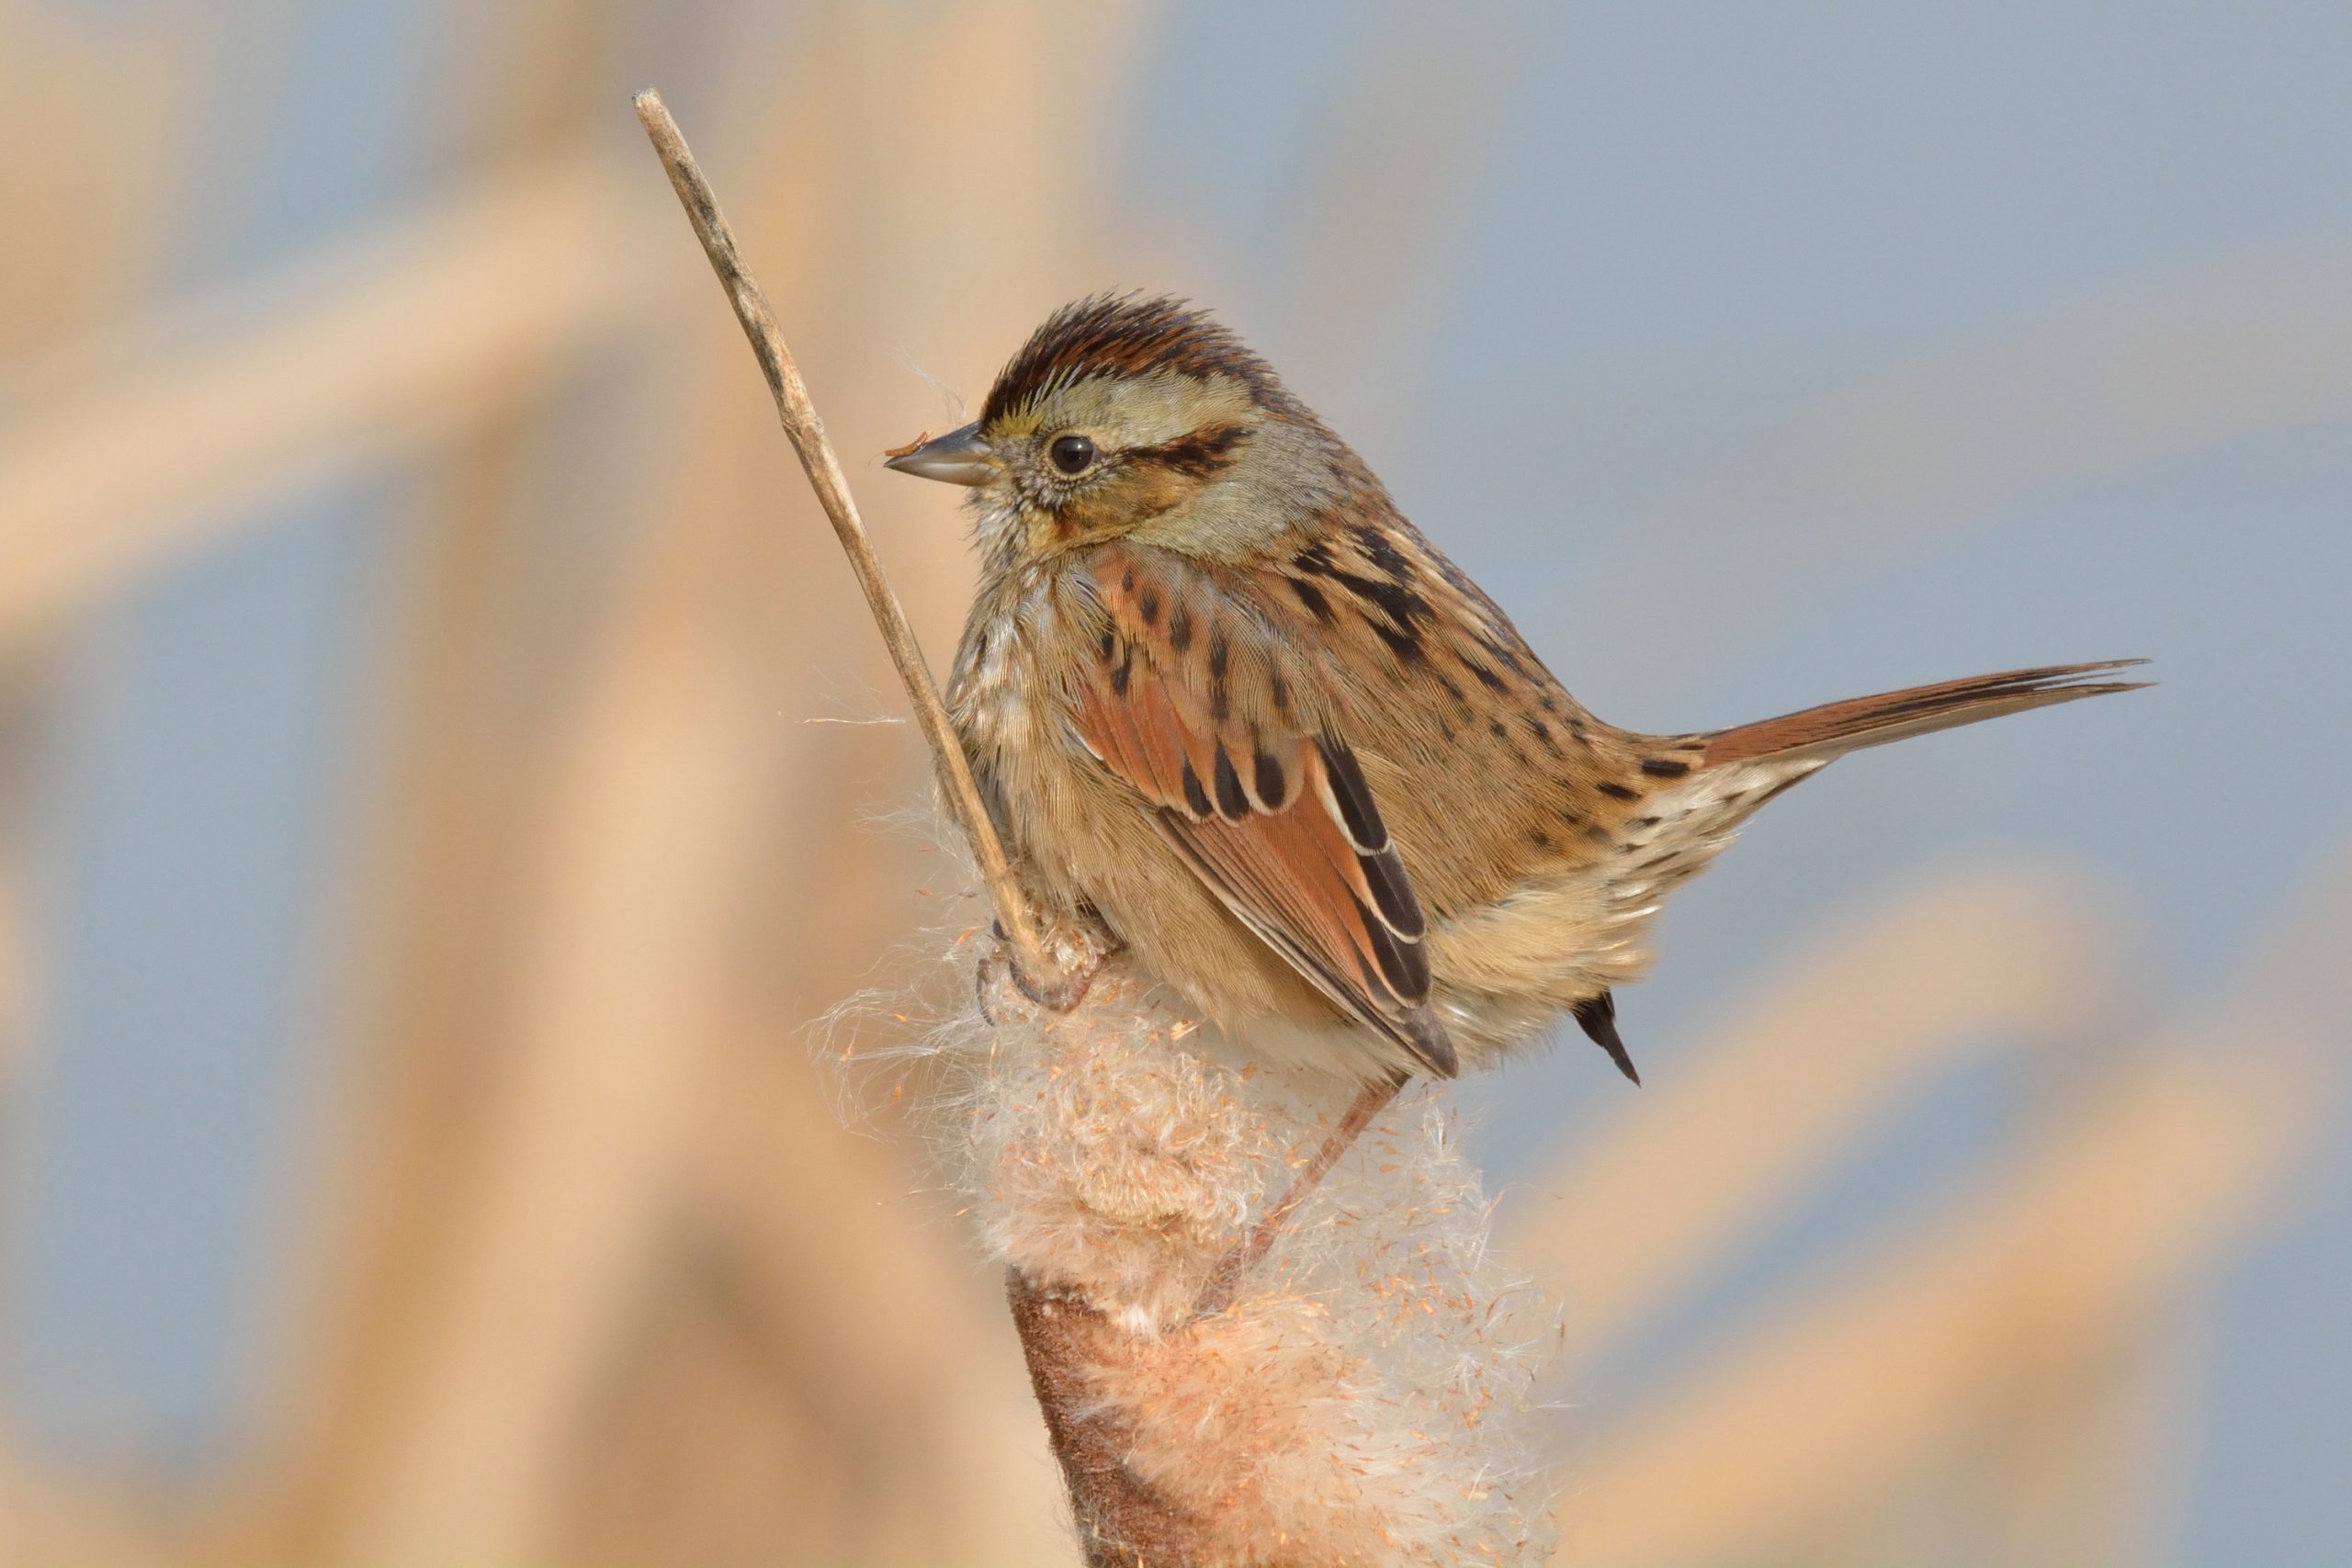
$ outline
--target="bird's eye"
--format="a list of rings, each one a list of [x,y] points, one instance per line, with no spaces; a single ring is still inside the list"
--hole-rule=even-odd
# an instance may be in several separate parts
[[[1080,434],[1065,434],[1056,439],[1048,448],[1048,456],[1054,466],[1063,474],[1074,476],[1082,472],[1093,463],[1096,457],[1096,446],[1090,438]]]

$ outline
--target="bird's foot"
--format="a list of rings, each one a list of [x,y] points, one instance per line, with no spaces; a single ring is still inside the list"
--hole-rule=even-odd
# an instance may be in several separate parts
[[[1045,945],[1052,971],[1043,976],[1033,975],[1008,951],[1001,926],[991,927],[998,944],[995,952],[981,964],[977,982],[982,1012],[992,1022],[1001,1021],[989,1008],[989,993],[998,967],[1015,988],[1033,1004],[1057,1014],[1067,1014],[1081,1004],[1106,960],[1119,945],[1099,928],[1058,920],[1046,933]]]

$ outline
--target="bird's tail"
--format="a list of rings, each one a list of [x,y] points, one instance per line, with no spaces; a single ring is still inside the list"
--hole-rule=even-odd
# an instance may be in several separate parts
[[[1826,762],[1846,752],[2013,713],[2096,695],[2140,689],[2153,682],[2085,679],[2145,662],[2140,659],[2018,670],[1947,682],[1838,702],[1708,734],[1701,766],[1710,768],[1760,760]]]

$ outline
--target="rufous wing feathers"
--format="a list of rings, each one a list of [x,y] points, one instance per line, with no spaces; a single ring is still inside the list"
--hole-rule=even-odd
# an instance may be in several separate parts
[[[1430,1073],[1451,1077],[1458,1069],[1456,1052],[1433,1011],[1424,912],[1350,748],[1295,714],[1278,651],[1254,642],[1264,634],[1247,615],[1223,614],[1215,596],[1194,592],[1185,565],[1123,546],[1100,551],[1094,575],[1110,624],[1078,693],[1073,720],[1082,740],[1107,769],[1153,803],[1162,834],[1234,916],[1347,1014],[1396,1043]]]

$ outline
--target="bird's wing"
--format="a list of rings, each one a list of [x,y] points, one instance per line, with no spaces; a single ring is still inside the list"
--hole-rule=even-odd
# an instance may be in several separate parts
[[[1088,565],[1105,621],[1075,694],[1073,723],[1089,750],[1156,808],[1161,832],[1233,914],[1347,1013],[1399,1045],[1435,1074],[1451,1077],[1458,1069],[1455,1051],[1431,1009],[1425,916],[1356,759],[1304,686],[1296,651],[1284,646],[1239,586],[1211,581],[1204,569],[1151,547],[1114,544],[1095,550]]]

